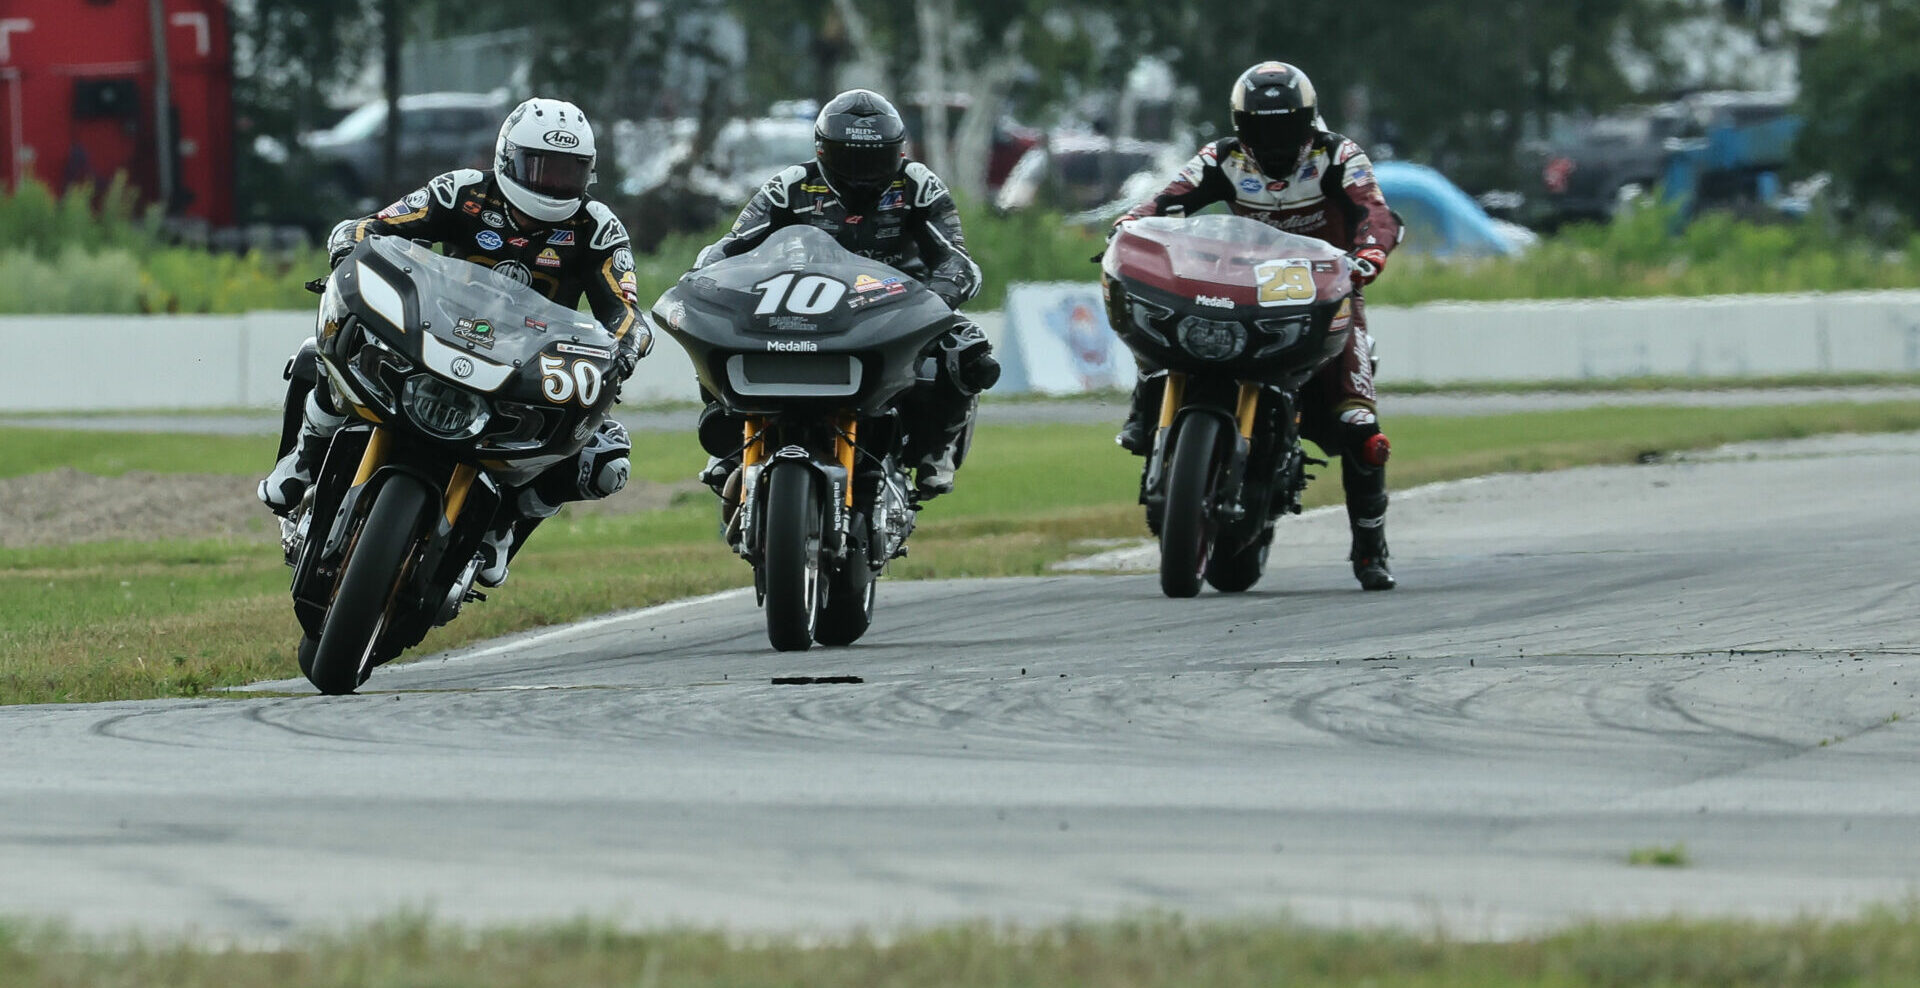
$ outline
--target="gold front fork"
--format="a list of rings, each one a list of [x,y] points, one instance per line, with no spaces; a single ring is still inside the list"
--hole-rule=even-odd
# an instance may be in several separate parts
[[[836,452],[838,461],[845,472],[846,480],[843,493],[845,506],[851,509],[853,502],[853,480],[857,433],[857,418],[850,412],[843,412],[838,416],[837,427]]]
[[[1248,440],[1252,440],[1261,389],[1257,383],[1241,382],[1239,386],[1236,416],[1238,427],[1241,435]]]
[[[1158,428],[1163,430],[1172,426],[1176,413],[1183,403],[1184,395],[1185,374],[1169,371],[1166,376],[1159,418]]]
[[[355,478],[352,485],[356,487],[365,484],[386,461],[391,443],[391,433],[385,428],[375,426],[372,430]]]
[[[465,464],[456,465],[448,482],[445,512],[445,519],[449,526],[455,523],[463,508],[478,473],[478,468]]]
[[[762,440],[762,432],[764,428],[764,419],[759,416],[747,416],[743,429],[744,446],[742,452],[742,467],[758,466],[766,460],[765,444]]]

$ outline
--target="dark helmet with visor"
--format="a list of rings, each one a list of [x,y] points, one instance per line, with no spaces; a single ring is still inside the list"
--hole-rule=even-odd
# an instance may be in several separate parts
[[[815,151],[824,178],[849,209],[859,213],[872,208],[898,177],[903,166],[906,129],[902,117],[887,99],[869,90],[855,89],[839,94],[824,106],[815,120]]]
[[[1231,103],[1233,122],[1241,145],[1266,174],[1278,177],[1290,172],[1317,131],[1318,103],[1316,90],[1304,72],[1286,62],[1268,61],[1247,69],[1235,82]]]

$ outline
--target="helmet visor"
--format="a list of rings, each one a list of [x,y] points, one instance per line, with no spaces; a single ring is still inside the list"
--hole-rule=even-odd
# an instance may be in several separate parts
[[[889,183],[898,175],[901,162],[901,147],[899,143],[859,144],[822,140],[817,145],[817,155],[829,178],[839,183],[859,189],[873,189]]]
[[[1314,131],[1314,111],[1310,107],[1281,113],[1252,113],[1244,111],[1234,113],[1237,133],[1243,145],[1253,156],[1262,169],[1269,172],[1290,170],[1302,150],[1312,138]]]
[[[575,199],[584,194],[592,174],[592,163],[590,159],[574,155],[534,149],[513,147],[507,157],[507,176],[540,196],[557,199]]]

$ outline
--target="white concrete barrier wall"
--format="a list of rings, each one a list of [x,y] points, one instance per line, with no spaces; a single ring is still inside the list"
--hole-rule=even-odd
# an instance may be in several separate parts
[[[1920,291],[1569,302],[1505,302],[1368,308],[1370,326],[1378,339],[1383,381],[1441,383],[1601,379],[1651,375],[1726,378],[1823,372],[1920,372]],[[259,312],[230,316],[0,316],[0,412],[265,407],[279,403],[285,359],[312,331],[309,312]],[[1006,313],[974,313],[1009,367],[998,393],[1068,393],[1125,383],[1131,358],[1105,328],[1097,285],[1014,286]],[[662,338],[625,390],[633,401],[694,400],[697,396],[692,365],[679,345]]]

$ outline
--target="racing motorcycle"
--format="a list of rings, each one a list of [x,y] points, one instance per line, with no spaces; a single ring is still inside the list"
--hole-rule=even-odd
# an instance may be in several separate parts
[[[420,641],[431,628],[450,622],[468,601],[485,599],[473,586],[480,564],[477,552],[508,490],[578,452],[602,421],[613,399],[614,338],[589,316],[560,306],[514,279],[460,259],[442,256],[402,238],[373,236],[360,243],[325,282],[316,329],[319,386],[329,387],[349,422],[335,435],[303,501],[282,522],[282,545],[293,572],[291,595],[304,635],[298,654],[301,671],[322,694],[350,694],[379,666]],[[287,421],[295,425],[305,388],[290,389]],[[292,446],[292,428],[283,437],[281,455]]]
[[[1168,597],[1193,597],[1204,581],[1222,592],[1241,592],[1258,582],[1265,568],[1279,516],[1300,511],[1309,465],[1325,462],[1308,458],[1301,445],[1298,391],[1322,366],[1342,353],[1350,331],[1355,260],[1322,240],[1287,233],[1245,217],[1212,214],[1189,218],[1151,217],[1123,224],[1101,260],[1110,326],[1143,363],[1165,369],[1158,424],[1140,490],[1150,528],[1161,540],[1160,585]]]
[[[735,552],[752,564],[770,643],[781,652],[852,643],[865,633],[873,618],[876,580],[891,560],[905,554],[916,508],[908,473],[908,428],[897,404],[907,390],[935,373],[923,351],[962,320],[920,282],[883,263],[853,254],[816,227],[800,225],[780,229],[753,250],[688,273],[656,301],[651,318],[688,351],[703,387],[728,414],[709,419],[727,432],[702,436],[703,446],[741,463],[723,490],[724,538]]]

